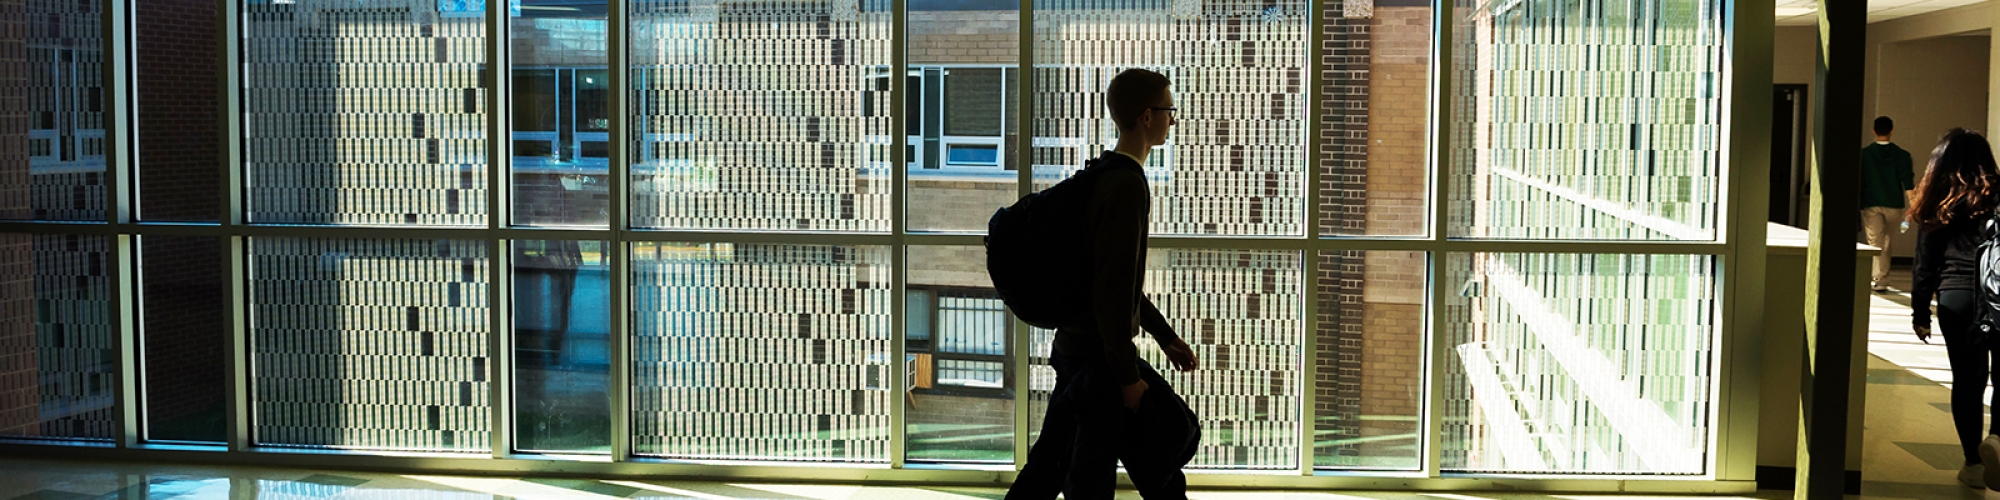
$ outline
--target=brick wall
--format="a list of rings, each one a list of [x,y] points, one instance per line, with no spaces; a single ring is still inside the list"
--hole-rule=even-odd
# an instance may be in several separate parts
[[[1423,231],[1427,174],[1425,146],[1429,108],[1427,88],[1428,53],[1431,40],[1431,15],[1428,7],[1377,7],[1374,12],[1371,37],[1373,53],[1368,76],[1368,162],[1366,182],[1367,234],[1402,235],[1419,234]]]
[[[1019,197],[1016,185],[1011,178],[1004,181],[970,181],[910,180],[907,197],[909,225],[913,230],[984,230],[989,219],[998,208],[1013,204]]]
[[[604,67],[608,65],[603,20],[555,18],[551,19],[513,18],[511,23],[510,56],[515,66]]]
[[[220,158],[221,120],[216,2],[203,0],[149,0],[135,3],[138,135],[138,184],[142,198],[140,217],[156,221],[216,221],[220,212],[222,162]]]
[[[1018,63],[1019,45],[1018,13],[986,11],[911,11],[908,20],[909,39],[908,56],[910,64],[989,64],[1014,65]]]
[[[35,344],[31,237],[23,234],[0,234],[0,434],[18,436],[39,434],[37,367]],[[29,216],[29,166],[26,154],[29,119],[25,94],[16,92],[0,92],[0,219],[19,219]],[[0,89],[25,89],[28,85],[25,0],[0,0]]]
[[[993,426],[1012,430],[1014,414],[1014,402],[1012,398],[959,396],[936,393],[912,393],[913,404],[907,408],[906,420],[911,423],[970,425],[977,426],[961,432],[968,434],[982,434],[990,432]]]
[[[1324,234],[1364,234],[1368,231],[1365,209],[1369,194],[1365,189],[1370,170],[1371,116],[1369,108],[1370,26],[1367,18],[1346,18],[1337,4],[1325,9],[1321,80],[1322,104],[1320,160],[1320,231]],[[1365,374],[1360,361],[1365,354],[1362,295],[1365,285],[1361,271],[1368,255],[1364,252],[1328,252],[1314,257],[1321,260],[1315,293],[1319,326],[1312,361],[1315,428],[1338,439],[1359,438]],[[1354,458],[1363,451],[1352,445],[1316,450],[1315,454]]]
[[[1327,9],[1322,93],[1321,198],[1321,233],[1343,235],[1410,235],[1423,233],[1427,179],[1425,145],[1428,116],[1427,81],[1430,15],[1426,7],[1376,7],[1371,18],[1346,18],[1338,5]],[[1320,330],[1312,364],[1316,396],[1316,414],[1325,419],[1317,425],[1340,439],[1414,433],[1414,418],[1421,410],[1423,303],[1425,256],[1420,252],[1335,252],[1322,255],[1318,288]],[[1355,458],[1408,455],[1407,442],[1377,441],[1320,450],[1318,454],[1340,456],[1339,464]]]
[[[34,301],[32,243],[30,235],[0,233],[0,435],[19,436],[39,435],[39,400],[37,347],[34,323]],[[0,18],[4,18],[5,11],[0,9]]]
[[[1422,233],[1425,221],[1427,174],[1425,146],[1429,108],[1427,83],[1430,19],[1428,7],[1376,7],[1371,20],[1371,56],[1368,79],[1368,162],[1366,180],[1366,234],[1402,235]],[[1420,415],[1423,373],[1422,344],[1424,331],[1425,255],[1421,252],[1369,252],[1360,276],[1366,287],[1361,293],[1362,343],[1359,415],[1378,418],[1361,419],[1358,431],[1362,437],[1417,433],[1415,416]],[[1408,454],[1407,443],[1380,441],[1359,445],[1362,456]]]
[[[985,249],[980,246],[911,246],[908,251],[909,284],[913,286],[926,286],[988,288],[992,286],[985,267]]]
[[[31,122],[26,94],[18,89],[26,89],[29,85],[27,58],[27,16],[24,0],[0,0],[0,88],[11,90],[0,93],[0,153],[0,175],[0,219],[21,219],[29,217],[29,159],[23,152],[28,150],[28,132]]]
[[[600,174],[579,176],[589,180],[577,183],[578,189],[567,189],[562,183],[563,174],[541,173],[517,173],[511,176],[513,180],[512,201],[514,208],[513,223],[524,225],[593,225],[603,227],[607,222],[609,204],[608,175]]]
[[[1428,7],[1379,7],[1374,10],[1369,87],[1367,196],[1367,231],[1372,234],[1420,234],[1424,225],[1426,175],[1425,138],[1429,109],[1426,87],[1431,18]],[[1364,331],[1362,369],[1368,380],[1362,382],[1362,415],[1416,415],[1421,410],[1416,381],[1422,380],[1421,362],[1414,354],[1421,349],[1424,319],[1422,315],[1425,258],[1421,252],[1371,252],[1363,274]]]
[[[153,430],[152,439],[222,440],[226,431],[218,420],[197,426],[181,420],[205,412],[218,417],[225,402],[226,348],[230,332],[224,264],[224,244],[220,238],[151,236],[141,239],[143,327],[148,426]]]

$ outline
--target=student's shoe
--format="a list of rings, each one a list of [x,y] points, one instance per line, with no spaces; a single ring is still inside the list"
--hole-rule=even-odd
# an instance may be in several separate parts
[[[1978,452],[1982,459],[1982,463],[1997,464],[1993,467],[1985,467],[1983,471],[1982,476],[1986,485],[2000,485],[2000,435],[1989,434],[1978,446]],[[1985,457],[1995,457],[1990,460]]]
[[[1879,293],[1888,291],[1889,289],[1886,285],[1882,284],[1873,284],[1871,287],[1872,291]]]
[[[1985,468],[1980,464],[1971,464],[1962,468],[1957,477],[1958,481],[1967,486],[1974,489],[1985,489],[1985,482],[1983,478]]]

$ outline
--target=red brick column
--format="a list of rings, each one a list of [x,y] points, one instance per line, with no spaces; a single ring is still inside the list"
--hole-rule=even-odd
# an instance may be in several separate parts
[[[156,221],[216,221],[219,217],[221,168],[220,147],[221,116],[218,77],[220,71],[215,2],[204,0],[148,0],[135,3],[137,70],[139,177],[141,218]]]

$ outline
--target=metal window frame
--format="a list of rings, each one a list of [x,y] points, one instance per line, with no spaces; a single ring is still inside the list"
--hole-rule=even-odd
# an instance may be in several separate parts
[[[512,448],[510,243],[515,240],[594,240],[606,242],[612,312],[629,310],[630,244],[671,241],[880,246],[891,249],[893,289],[906,289],[909,247],[982,245],[979,235],[911,232],[906,225],[908,168],[893,168],[890,233],[844,233],[633,230],[628,219],[631,147],[611,147],[609,228],[519,228],[511,225],[510,132],[505,71],[488,71],[488,219],[484,227],[322,226],[248,224],[242,136],[242,0],[217,0],[222,116],[222,213],[215,224],[155,223],[137,221],[134,45],[130,29],[105,29],[107,204],[103,222],[0,221],[0,232],[110,237],[119,367],[114,409],[120,421],[112,445],[0,439],[0,452],[50,456],[496,474],[555,473],[654,478],[666,477],[989,485],[1011,481],[1027,455],[1030,328],[1017,321],[1013,324],[1015,465],[905,463],[905,409],[900,398],[891,403],[890,456],[886,464],[816,467],[790,463],[665,460],[633,456],[630,432],[630,315],[612,314],[611,380],[612,452],[609,457],[575,457],[520,453]],[[1402,471],[1322,469],[1315,462],[1312,367],[1318,322],[1316,295],[1302,304],[1300,450],[1294,470],[1190,474],[1189,485],[1206,488],[1360,488],[1428,491],[1482,489],[1739,493],[1754,490],[1754,445],[1740,444],[1756,433],[1755,331],[1762,321],[1763,218],[1758,211],[1766,179],[1732,172],[1754,172],[1767,141],[1758,125],[1769,79],[1771,0],[1727,0],[1721,23],[1725,54],[1722,204],[1714,241],[1535,241],[1450,238],[1449,234],[1453,44],[1460,0],[1433,0],[1426,233],[1409,237],[1332,237],[1320,234],[1317,196],[1304,198],[1304,235],[1218,238],[1187,236],[1155,237],[1150,246],[1162,249],[1254,249],[1297,252],[1309,296],[1317,279],[1319,253],[1335,251],[1413,251],[1425,254],[1428,275],[1424,355],[1429,380],[1423,386],[1421,470]],[[1449,255],[1481,252],[1706,255],[1717,261],[1718,319],[1706,473],[1692,476],[1520,474],[1457,474],[1440,471],[1438,437],[1444,352],[1436,340],[1447,294],[1437,281],[1446,274]],[[247,241],[254,238],[433,239],[440,236],[488,242],[494,435],[489,452],[477,454],[303,450],[256,445],[252,432]],[[219,446],[145,441],[137,240],[154,235],[211,237],[227,243],[228,312],[226,438]],[[1019,60],[1012,85],[1024,97],[1012,103],[1020,154],[1012,156],[1019,194],[1033,190],[1034,99],[1034,1],[1020,1]],[[1321,118],[1325,2],[1312,2],[1307,71],[1307,193],[1318,189]],[[612,89],[629,87],[629,1],[609,0],[607,42]],[[508,69],[508,9],[504,2],[487,3],[487,66]],[[892,0],[891,75],[907,73],[908,0]],[[905,381],[901,336],[907,313],[903,300],[893,300],[891,381]],[[612,92],[610,137],[630,137],[631,92]],[[135,7],[125,2],[101,1],[104,26],[130,28]],[[891,132],[903,131],[906,78],[890,78]],[[903,165],[907,136],[891,133],[890,165]]]

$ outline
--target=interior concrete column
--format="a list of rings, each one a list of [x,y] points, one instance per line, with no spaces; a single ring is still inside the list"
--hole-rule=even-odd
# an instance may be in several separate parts
[[[1856,355],[1854,298],[1858,292],[1855,235],[1858,226],[1860,142],[1866,33],[1866,0],[1818,0],[1819,37],[1816,55],[1816,92],[1812,95],[1814,139],[1808,153],[1813,162],[1806,275],[1804,368],[1800,393],[1801,421],[1795,496],[1802,499],[1841,499],[1846,489],[1851,373]]]

